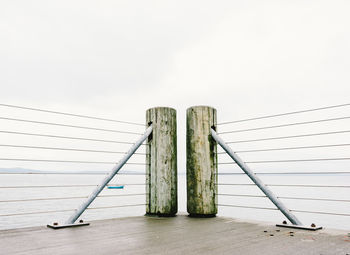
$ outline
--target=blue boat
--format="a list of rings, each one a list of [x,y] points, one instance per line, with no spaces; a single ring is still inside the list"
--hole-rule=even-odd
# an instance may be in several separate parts
[[[108,189],[123,189],[124,187],[124,185],[119,185],[121,186],[108,186]]]

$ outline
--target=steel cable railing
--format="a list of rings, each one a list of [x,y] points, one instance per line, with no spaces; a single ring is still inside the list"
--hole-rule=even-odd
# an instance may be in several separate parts
[[[342,199],[321,198],[300,197],[292,197],[278,196],[278,198],[282,199],[299,200],[303,200],[308,201],[306,200],[315,201],[319,201],[336,202],[350,202],[350,200]],[[261,198],[267,198],[267,196],[265,195],[258,195],[240,194],[232,194],[220,193],[217,195],[221,196],[238,197],[242,197]]]
[[[255,174],[258,175],[305,175],[322,174],[329,175],[346,174],[350,174],[350,172],[346,171],[333,171],[335,172],[319,171],[320,172],[315,171],[301,172],[297,171],[293,172],[261,172],[255,171]],[[245,175],[245,173],[238,173],[231,172],[227,173],[219,173],[216,175]]]
[[[49,172],[27,172],[23,173],[19,172],[10,172],[10,170],[6,171],[8,172],[0,172],[0,175],[106,175],[109,173],[105,172],[53,172],[55,171]],[[117,174],[120,176],[123,175],[145,175],[145,173],[131,172],[122,172]]]
[[[22,189],[31,188],[29,189],[36,188],[68,188],[87,187],[95,187],[99,185],[97,184],[74,184],[70,185],[32,185],[8,186],[0,186],[0,189]],[[112,184],[110,185],[119,186],[140,186],[147,185],[144,183],[121,183],[119,184]]]
[[[332,135],[339,134],[350,133],[350,130],[342,130],[340,131],[324,132],[318,133],[314,133],[295,135],[288,136],[270,137],[257,139],[239,140],[235,141],[231,141],[227,142],[227,144],[244,143],[253,142],[266,141],[275,140],[288,139],[295,138],[310,137],[315,136]]]
[[[42,159],[32,159],[14,158],[0,158],[0,161],[18,161],[37,162],[41,162],[60,163],[70,163],[95,164],[116,164],[116,162],[96,161],[83,161],[65,160],[60,160]],[[127,163],[124,165],[147,165],[144,163],[130,162],[132,163]]]
[[[224,125],[238,123],[256,120],[267,119],[272,118],[285,116],[289,115],[293,115],[302,113],[306,113],[324,110],[331,109],[340,108],[350,106],[350,103],[345,103],[347,104],[342,104],[330,106],[315,108],[297,111],[288,112],[279,114],[268,115],[255,117],[251,118],[243,119],[239,120],[222,122],[217,124],[218,125]]]
[[[225,126],[246,122],[245,128],[229,128],[217,133],[221,135],[227,135],[228,144],[233,148],[237,147],[235,153],[242,154],[245,163],[254,165],[254,174],[262,178],[267,182],[266,186],[272,188],[278,199],[285,201],[288,205],[290,211],[304,217],[303,213],[314,215],[321,215],[333,217],[319,223],[327,225],[333,218],[333,223],[342,222],[341,228],[346,225],[350,227],[344,220],[335,217],[348,216],[350,198],[347,191],[350,187],[350,173],[348,169],[350,157],[346,150],[350,145],[350,137],[346,134],[350,133],[350,123],[345,108],[342,117],[340,110],[350,105],[350,104],[342,104],[327,107],[323,107],[285,113],[268,115],[234,121],[220,122],[218,127]],[[268,200],[266,195],[255,194],[257,186],[253,183],[247,183],[244,172],[239,172],[235,161],[229,161],[225,151],[218,151],[219,169],[217,185],[218,189],[218,206],[225,207],[268,210],[278,210],[274,207],[265,206]],[[299,116],[303,113],[302,120],[278,124],[278,117],[293,115],[295,119]],[[328,118],[310,119],[306,113],[321,112],[328,109]],[[262,124],[256,125],[257,122],[247,123],[251,121],[268,119],[275,118],[274,125]],[[266,136],[267,133],[259,133],[259,131],[278,129],[275,135]],[[317,143],[313,140],[313,144],[305,142],[308,137],[317,139]],[[259,146],[259,142],[264,142],[264,146]],[[341,131],[334,128],[342,126]],[[337,110],[336,113],[329,111],[332,109]],[[317,124],[317,133],[313,124]],[[305,133],[300,133],[301,126]],[[339,116],[329,116],[335,114]],[[293,167],[288,164],[293,163]]]
[[[316,188],[350,188],[350,185],[323,185],[305,184],[266,184],[266,186],[275,187],[299,187]],[[251,183],[219,183],[216,185],[223,186],[255,186],[255,184]]]
[[[27,212],[19,213],[1,214],[0,213],[0,217],[22,216],[28,215],[47,214],[57,213],[66,212],[73,212],[77,209],[73,208],[75,209],[54,210],[42,211]],[[145,206],[145,204],[128,204],[124,205],[107,206],[103,207],[91,207],[87,208],[87,210],[102,209],[118,208],[127,207],[141,206]]]
[[[346,213],[327,212],[316,211],[298,210],[290,209],[291,212],[307,213],[316,214],[320,214],[336,216],[350,216],[350,214]],[[218,204],[218,206],[233,207],[251,209],[256,209],[269,210],[273,210],[277,211],[278,210],[277,208],[267,207],[248,206],[241,205],[227,204]]]
[[[277,128],[288,127],[301,125],[319,123],[323,122],[336,121],[341,120],[350,119],[350,116],[345,116],[347,117],[342,117],[325,119],[309,121],[292,123],[283,124],[270,126],[259,127],[255,128],[243,129],[229,131],[221,132],[218,133],[219,135],[236,133],[254,131],[263,130]]]
[[[144,206],[147,204],[128,204],[126,205],[121,205],[111,206],[95,207],[90,207],[85,210],[88,210],[103,209],[117,208],[126,207],[142,206]]]
[[[27,199],[9,200],[0,200],[0,203],[7,203],[22,202],[41,201],[61,200],[74,199],[83,199],[89,197],[87,196],[78,196],[74,197],[61,197],[43,198],[33,198]],[[134,194],[130,193],[132,194],[127,194],[109,195],[101,195],[97,197],[101,197],[120,197],[137,196],[146,195],[146,193],[140,193]]]
[[[17,119],[13,118],[3,117],[0,116],[0,120],[5,120],[21,122],[33,123],[34,124],[49,125],[63,127],[74,128],[91,130],[98,131],[109,132],[116,133],[129,134],[138,135],[142,135],[142,133],[138,133],[134,132],[117,130],[109,129],[105,129],[93,127],[81,126],[71,125],[59,123],[49,122],[38,121],[22,119]]]
[[[54,147],[36,146],[24,145],[4,144],[0,144],[0,147],[20,148],[29,149],[35,149],[52,150],[65,151],[84,152],[100,153],[113,154],[125,154],[128,152],[123,151],[119,151],[99,150],[93,150],[74,148],[68,148]],[[133,154],[136,155],[146,155],[146,153],[137,153],[137,152]]]
[[[17,109],[19,111],[29,111],[34,113],[26,114],[27,118],[7,117],[13,113],[1,114],[0,119],[4,128],[0,131],[0,135],[3,134],[6,141],[1,143],[2,156],[0,160],[4,168],[0,168],[1,179],[0,184],[0,190],[12,189],[10,194],[5,196],[5,192],[0,195],[0,217],[17,217],[21,221],[27,221],[22,217],[48,214],[39,219],[46,219],[42,224],[49,222],[49,215],[55,213],[65,213],[77,211],[66,205],[75,205],[76,200],[87,198],[90,189],[99,186],[95,184],[89,184],[95,180],[94,174],[107,176],[110,172],[101,171],[102,165],[114,165],[118,163],[118,158],[110,160],[111,156],[125,157],[127,153],[125,146],[134,146],[135,142],[125,136],[138,136],[144,133],[145,124],[71,113],[4,104],[0,104],[0,107]],[[125,164],[127,169],[118,174],[117,184],[109,184],[113,186],[123,186],[122,190],[113,190],[106,187],[101,194],[97,196],[98,205],[92,205],[88,210],[143,206],[146,195],[144,191],[146,185],[144,168],[146,163],[135,160]],[[42,119],[43,115],[35,118],[35,112],[63,116],[70,119],[63,121],[47,121]],[[104,126],[107,122],[123,125],[137,126],[140,131],[133,131],[129,128],[109,128]],[[120,199],[119,205],[107,204],[105,199]],[[26,130],[32,130],[34,125],[43,127],[44,132],[31,132]],[[93,120],[94,124],[80,124],[78,119]],[[115,134],[123,135],[124,139],[117,139],[106,136]],[[83,168],[85,164],[98,166],[97,170]],[[0,220],[0,229],[11,228],[11,225],[2,226],[6,221]],[[133,154],[142,157],[147,156],[143,149],[142,150]],[[102,127],[95,126],[97,121],[103,121]],[[84,136],[80,135],[80,130],[84,131]],[[65,185],[65,176],[69,176],[67,181]],[[25,137],[26,144],[23,143],[23,137]],[[25,204],[27,209],[22,212]],[[55,175],[63,177],[56,179]],[[65,169],[59,170],[63,165]],[[18,171],[18,167],[24,169]],[[142,182],[139,177],[143,177]],[[77,183],[72,183],[75,179]]]
[[[247,150],[238,150],[234,152],[239,153],[245,153],[264,152],[276,151],[291,150],[296,150],[309,149],[322,148],[341,147],[345,147],[350,146],[350,144],[329,144],[327,145],[318,145],[304,146],[288,147],[270,148],[266,148]],[[221,155],[226,154],[226,152],[219,152],[216,154]]]
[[[245,163],[253,164],[257,164],[274,163],[287,163],[300,162],[304,162],[323,161],[329,161],[346,160],[350,160],[350,157],[346,157],[342,158],[328,158],[310,159],[294,159],[276,160],[270,160],[252,161],[246,161]],[[228,165],[237,164],[234,162],[221,162],[223,163],[218,163],[218,165]]]
[[[145,127],[145,125],[144,124],[126,121],[111,119],[93,116],[84,115],[80,114],[71,113],[56,111],[49,110],[36,108],[20,106],[7,104],[0,104],[0,106],[4,107],[15,108],[24,110],[28,110],[32,111],[48,113],[52,114],[63,115],[72,117],[76,117],[88,119],[105,121],[110,122],[112,122],[124,124],[128,124],[132,125]]]
[[[130,142],[113,140],[99,139],[95,139],[83,137],[82,137],[62,136],[49,134],[30,133],[26,132],[20,132],[4,130],[0,130],[0,133],[12,134],[17,135],[33,136],[37,137],[54,138],[64,139],[77,140],[83,141],[98,142],[113,143],[120,144],[124,144],[131,145],[134,143]]]

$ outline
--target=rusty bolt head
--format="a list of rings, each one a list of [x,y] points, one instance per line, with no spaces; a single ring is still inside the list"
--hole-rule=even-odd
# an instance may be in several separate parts
[[[312,222],[311,227],[315,227],[317,226],[313,223]]]
[[[59,224],[56,222],[54,222],[53,225],[56,226]]]

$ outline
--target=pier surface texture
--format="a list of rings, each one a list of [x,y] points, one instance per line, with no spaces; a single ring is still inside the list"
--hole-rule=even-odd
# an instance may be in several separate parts
[[[91,226],[54,230],[44,227],[38,227],[0,231],[0,254],[34,254],[38,255],[43,254],[58,255],[67,254],[92,254],[96,255],[111,254],[235,254],[245,255],[254,254],[284,255],[297,254],[325,255],[330,254],[343,255],[350,254],[350,238],[345,230],[334,233],[328,233],[322,230],[314,232],[299,230],[294,230],[272,226],[243,222],[228,218],[219,217],[213,218],[192,218],[181,215],[176,217],[169,218],[147,217],[141,216],[98,221],[91,222]]]

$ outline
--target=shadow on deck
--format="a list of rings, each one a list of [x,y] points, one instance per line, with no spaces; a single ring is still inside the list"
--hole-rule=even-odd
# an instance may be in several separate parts
[[[294,230],[252,223],[243,222],[228,218],[219,217],[215,218],[190,218],[184,215],[171,218],[143,217],[134,217],[97,221],[91,222],[91,226],[56,230],[40,227],[0,231],[0,254],[84,254],[94,254],[98,255],[109,254],[232,254],[279,254],[325,254],[350,254],[350,238],[345,231],[330,233],[323,231],[312,232],[299,230]]]

